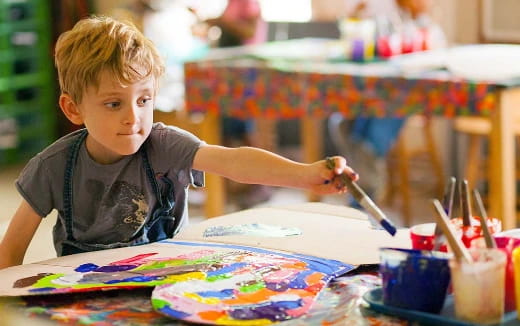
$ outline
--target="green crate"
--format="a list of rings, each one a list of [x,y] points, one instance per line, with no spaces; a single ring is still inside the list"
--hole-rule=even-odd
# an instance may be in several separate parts
[[[36,51],[0,51],[0,78],[4,78],[12,76],[32,74],[47,70],[49,63],[52,59],[50,55],[44,57],[39,54],[44,52],[44,51],[36,49]]]
[[[0,130],[0,165],[15,163],[28,159],[43,149],[56,139],[56,122],[57,110],[54,102],[55,86],[54,75],[52,69],[53,62],[51,54],[50,0],[0,0],[0,128],[2,121],[14,121],[16,126],[14,147],[8,129]],[[2,148],[2,139],[5,145]]]
[[[33,20],[40,20],[48,18],[49,6],[49,0],[2,0],[0,3],[0,23],[13,24]]]

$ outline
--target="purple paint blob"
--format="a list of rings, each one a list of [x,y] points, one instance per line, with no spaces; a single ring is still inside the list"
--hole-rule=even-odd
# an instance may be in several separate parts
[[[286,291],[289,288],[289,284],[286,282],[274,283],[276,282],[269,282],[265,284],[266,288],[267,288],[273,291],[282,292]]]
[[[287,320],[292,318],[285,312],[286,308],[278,306],[276,303],[269,303],[269,304],[250,307],[245,307],[241,309],[235,309],[229,312],[230,316],[235,319],[240,320],[263,319],[267,319],[273,322]]]

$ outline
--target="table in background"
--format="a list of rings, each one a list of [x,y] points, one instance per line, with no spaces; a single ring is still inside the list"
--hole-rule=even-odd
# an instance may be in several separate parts
[[[303,40],[279,42],[253,47],[242,47],[219,53],[206,59],[185,64],[186,107],[190,113],[201,112],[205,115],[201,136],[208,143],[221,145],[220,114],[243,119],[253,118],[258,120],[301,119],[302,127],[301,137],[306,163],[322,159],[321,119],[334,112],[341,112],[347,119],[358,116],[379,117],[391,116],[404,117],[415,114],[434,115],[450,118],[457,116],[485,116],[490,118],[492,125],[490,140],[489,209],[491,215],[502,219],[504,230],[516,227],[516,206],[515,152],[513,122],[519,114],[515,106],[520,106],[520,82],[504,83],[475,82],[454,77],[447,71],[434,70],[406,76],[397,66],[387,62],[376,62],[360,64],[325,59],[327,40]],[[225,195],[222,180],[215,175],[207,175],[206,213],[208,217],[220,215],[224,212]]]

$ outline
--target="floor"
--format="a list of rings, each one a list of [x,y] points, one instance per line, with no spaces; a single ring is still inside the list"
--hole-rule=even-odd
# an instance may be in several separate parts
[[[14,183],[24,165],[17,165],[15,166],[3,167],[0,171],[0,207],[2,207],[2,214],[0,214],[0,238],[5,233],[11,217],[15,212],[19,204],[21,197],[15,189]],[[39,228],[29,247],[25,258],[24,263],[39,261],[55,257],[55,253],[52,241],[52,228],[56,220],[56,213],[54,210],[50,215],[45,218]],[[433,221],[433,213],[429,200],[431,193],[425,192],[423,183],[414,188],[423,190],[422,192],[416,191],[414,195],[412,211],[413,213],[413,224]],[[304,192],[299,190],[276,188],[269,200],[256,206],[275,206],[306,202],[306,196]],[[202,206],[204,196],[203,192],[195,192],[190,195],[192,199],[189,209],[192,223],[203,220],[204,219]],[[391,207],[382,207],[383,210],[396,225],[401,225],[402,221],[399,211],[399,205],[397,204]],[[323,198],[323,202],[340,205],[344,205],[348,202],[346,198],[343,194],[342,196],[330,196]],[[231,197],[227,210],[228,214],[239,209]]]

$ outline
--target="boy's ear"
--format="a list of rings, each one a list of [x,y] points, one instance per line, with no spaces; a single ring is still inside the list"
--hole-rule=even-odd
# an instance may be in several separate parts
[[[61,94],[59,100],[59,104],[62,111],[65,115],[73,124],[78,125],[82,125],[83,123],[83,119],[79,110],[76,104],[68,94]]]

